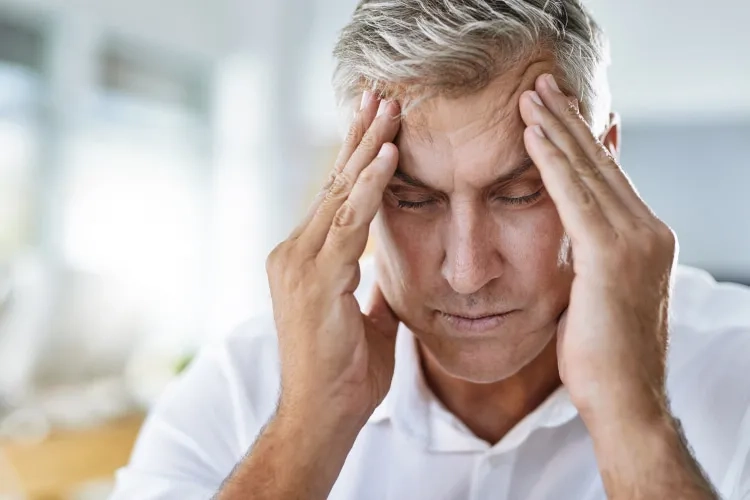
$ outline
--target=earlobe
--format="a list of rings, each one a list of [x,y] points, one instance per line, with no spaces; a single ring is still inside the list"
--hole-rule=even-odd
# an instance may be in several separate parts
[[[621,134],[621,120],[619,114],[613,111],[609,116],[609,122],[604,132],[601,136],[600,139],[602,143],[609,151],[616,160],[620,160]]]

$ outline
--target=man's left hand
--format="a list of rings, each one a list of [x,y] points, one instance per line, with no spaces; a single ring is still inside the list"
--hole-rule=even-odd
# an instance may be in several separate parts
[[[671,229],[657,218],[641,199],[611,153],[595,137],[579,111],[578,102],[564,95],[551,75],[543,75],[536,80],[536,89],[521,96],[521,115],[528,126],[524,134],[525,147],[538,169],[571,243],[574,276],[569,304],[558,325],[557,348],[560,376],[591,435],[605,490],[609,498],[675,498],[703,500],[719,497],[691,452],[678,422],[670,412],[665,389],[669,302],[672,269],[676,261],[677,241]]]
[[[551,75],[543,75],[536,80],[536,91],[526,92],[521,100],[521,115],[528,126],[524,137],[527,150],[539,170],[546,188],[556,206],[572,247],[574,277],[569,304],[558,329],[558,357],[561,378],[584,420],[610,420],[614,417],[646,419],[661,418],[666,412],[665,388],[665,365],[668,331],[667,319],[671,272],[675,261],[677,242],[672,230],[656,217],[636,192],[613,156],[594,135],[580,113],[577,101],[563,94]]]

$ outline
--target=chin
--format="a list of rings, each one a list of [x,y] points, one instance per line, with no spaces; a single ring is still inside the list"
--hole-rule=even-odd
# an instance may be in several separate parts
[[[436,365],[452,377],[474,383],[483,384],[498,382],[514,376],[522,369],[536,359],[554,337],[554,330],[526,334],[517,339],[509,338],[505,335],[481,339],[439,338],[417,335],[424,353]]]

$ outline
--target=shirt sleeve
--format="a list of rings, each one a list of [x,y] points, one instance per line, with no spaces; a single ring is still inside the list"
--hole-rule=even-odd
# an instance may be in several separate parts
[[[109,500],[205,500],[212,497],[235,466],[247,452],[255,433],[263,425],[249,413],[247,401],[242,398],[242,390],[228,349],[216,349],[200,354],[183,374],[168,388],[150,413],[140,433],[128,465],[117,472],[115,489]]]
[[[724,491],[730,491],[731,493],[729,500],[750,500],[750,408],[748,408],[744,417],[738,438],[738,443],[737,452],[735,458],[732,462],[726,476]]]

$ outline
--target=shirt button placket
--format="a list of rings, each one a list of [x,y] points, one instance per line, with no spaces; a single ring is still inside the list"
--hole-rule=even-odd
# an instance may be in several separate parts
[[[505,500],[509,498],[509,492],[513,466],[513,454],[494,455],[490,454],[484,454],[478,458],[475,468],[472,483],[472,500]]]
[[[481,500],[487,496],[484,494],[485,490],[485,486],[488,476],[491,474],[490,455],[486,453],[482,453],[477,456],[474,464],[470,486],[470,491],[469,500]]]

